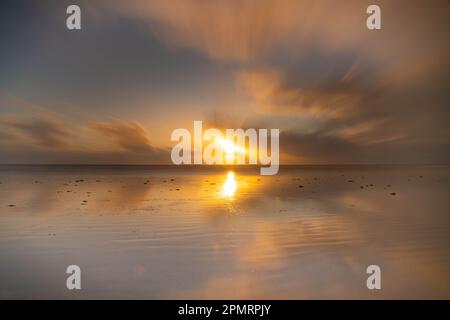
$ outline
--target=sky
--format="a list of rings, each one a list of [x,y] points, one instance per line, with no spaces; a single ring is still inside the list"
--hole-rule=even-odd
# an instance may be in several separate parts
[[[226,128],[280,128],[280,164],[450,164],[450,71],[450,3],[446,0],[371,1],[359,0],[328,1],[320,0],[186,0],[156,1],[130,0],[61,1],[5,0],[0,3],[0,163],[123,164],[170,164],[171,132],[179,127],[193,130],[193,120],[203,120],[205,127]],[[81,7],[82,30],[66,29],[66,7],[76,3]],[[372,3],[381,7],[381,30],[368,30],[366,9]]]

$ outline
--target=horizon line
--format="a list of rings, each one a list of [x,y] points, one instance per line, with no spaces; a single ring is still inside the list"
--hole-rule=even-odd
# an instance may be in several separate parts
[[[0,163],[0,166],[99,166],[97,167],[106,166],[148,166],[171,167],[259,167],[264,167],[269,165],[255,164],[183,164],[178,165],[174,164],[106,164],[104,163],[100,164],[78,163]],[[293,166],[450,166],[450,163],[316,163],[318,164],[310,163],[305,164],[279,164],[280,167]]]

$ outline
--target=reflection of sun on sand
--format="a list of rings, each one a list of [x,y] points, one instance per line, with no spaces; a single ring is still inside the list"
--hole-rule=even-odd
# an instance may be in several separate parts
[[[232,198],[234,196],[236,189],[237,186],[234,173],[232,172],[228,172],[227,178],[223,186],[223,195],[228,198]]]

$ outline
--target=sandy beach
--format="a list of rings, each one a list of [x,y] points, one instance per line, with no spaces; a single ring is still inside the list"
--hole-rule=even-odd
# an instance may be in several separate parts
[[[94,298],[195,299],[211,298],[290,299],[316,298],[321,299],[450,298],[450,233],[450,166],[302,166],[282,167],[278,176],[260,176],[255,168],[193,168],[150,166],[0,166],[0,294],[2,299]],[[382,290],[371,291],[366,288],[366,266],[377,263],[382,269]],[[68,291],[65,286],[67,265],[78,264],[82,271],[82,290]]]

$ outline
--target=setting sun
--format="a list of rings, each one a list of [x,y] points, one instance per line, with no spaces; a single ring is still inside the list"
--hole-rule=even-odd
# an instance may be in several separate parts
[[[233,153],[237,151],[237,148],[234,143],[228,140],[222,140],[221,139],[220,144],[225,152],[226,153]]]
[[[235,154],[239,152],[243,152],[243,150],[235,145],[232,141],[224,139],[219,142],[224,152],[226,161],[229,163],[234,162],[235,156]]]
[[[220,141],[220,145],[224,151],[227,156],[230,155],[232,155],[237,152],[242,152],[243,150],[235,145],[233,142],[229,140],[224,139]]]

